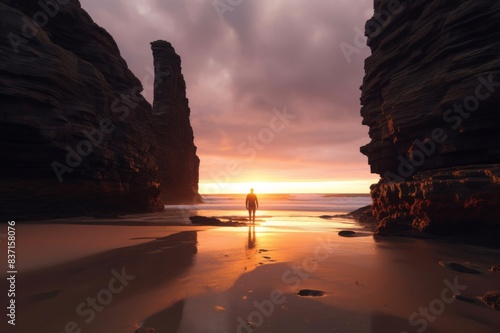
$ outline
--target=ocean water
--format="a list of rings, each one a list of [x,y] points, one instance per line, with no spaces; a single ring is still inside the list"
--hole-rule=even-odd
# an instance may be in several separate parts
[[[329,215],[336,215],[349,213],[359,208],[371,204],[371,199],[369,194],[258,194],[259,208],[256,214],[257,222],[278,223],[320,222],[325,220],[320,216]],[[183,215],[183,221],[190,216],[196,215],[219,218],[224,221],[235,220],[244,220],[248,217],[248,213],[245,208],[245,194],[221,194],[217,195],[203,195],[203,203],[195,205],[170,205],[166,206],[166,213],[175,216]]]
[[[97,253],[110,249],[133,245],[180,231],[192,224],[189,218],[195,215],[220,218],[222,222],[231,221],[247,222],[248,214],[245,208],[245,194],[230,195],[203,195],[203,203],[194,205],[165,205],[165,211],[161,212],[128,215],[108,218],[79,217],[21,225],[18,230],[23,236],[22,246],[18,249],[23,258],[22,267],[27,270],[56,264]],[[356,227],[352,219],[342,218],[325,219],[320,216],[345,214],[371,203],[370,195],[366,194],[257,194],[260,206],[256,213],[256,224],[259,235],[276,232],[282,234],[286,232],[329,232],[332,228],[343,229],[352,229]],[[213,238],[213,233],[199,233],[200,247],[210,244],[215,248],[220,245],[217,237]],[[245,234],[248,228],[222,227],[219,232],[226,233],[240,232]],[[93,240],[90,247],[89,239]]]

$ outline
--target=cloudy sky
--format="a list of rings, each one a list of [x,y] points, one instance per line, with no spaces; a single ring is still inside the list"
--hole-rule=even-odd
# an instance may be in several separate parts
[[[322,192],[368,192],[369,184],[376,182],[378,177],[370,174],[366,156],[359,154],[359,147],[369,142],[368,128],[361,125],[359,98],[363,74],[363,64],[370,51],[367,47],[359,47],[347,58],[340,45],[356,45],[356,28],[361,29],[373,12],[373,0],[140,0],[80,0],[83,8],[114,37],[123,56],[136,76],[143,81],[146,99],[152,100],[152,87],[148,80],[152,67],[151,41],[163,39],[172,43],[181,58],[191,110],[191,120],[201,161],[200,178],[202,191],[212,193],[232,191],[236,185],[260,182],[308,182],[307,186]],[[301,184],[294,184],[296,191],[300,191]]]

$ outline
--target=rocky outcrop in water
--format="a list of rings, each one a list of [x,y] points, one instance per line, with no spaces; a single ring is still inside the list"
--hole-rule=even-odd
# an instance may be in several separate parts
[[[157,126],[157,139],[159,143],[157,154],[161,172],[159,174],[163,200],[167,202],[186,202],[197,203],[200,199],[198,194],[199,160],[196,154],[193,132],[190,122],[190,110],[186,93],[186,85],[181,70],[181,59],[169,42],[163,41],[154,41],[152,45],[155,69],[155,78],[153,112],[156,118],[155,122]]]
[[[362,110],[363,124],[369,126],[370,143],[360,149],[368,158],[372,173],[381,174],[381,182],[372,186],[373,212],[380,222],[378,229],[379,233],[391,233],[410,229],[442,234],[474,229],[498,230],[500,222],[500,114],[497,107],[500,100],[500,40],[497,33],[500,28],[500,3],[491,1],[410,1],[376,0],[375,15],[367,22],[366,31],[372,54],[365,62],[366,73],[362,88]]]
[[[125,212],[139,212],[161,210],[160,187],[168,188],[169,184],[161,183],[162,165],[158,159],[159,146],[169,145],[169,142],[158,142],[157,117],[153,115],[152,107],[141,95],[143,88],[140,81],[128,68],[113,38],[93,21],[76,0],[27,2],[18,0],[5,0],[0,2],[0,150],[2,157],[0,168],[0,215],[13,219],[40,215],[55,216]]]

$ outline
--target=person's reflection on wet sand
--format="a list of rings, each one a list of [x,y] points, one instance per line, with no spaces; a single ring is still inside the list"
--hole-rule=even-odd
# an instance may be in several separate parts
[[[255,223],[250,223],[249,226],[248,232],[248,236],[247,249],[250,250],[256,247],[256,238]]]

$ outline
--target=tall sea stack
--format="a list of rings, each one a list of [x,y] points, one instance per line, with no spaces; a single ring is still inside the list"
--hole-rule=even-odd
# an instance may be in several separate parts
[[[165,48],[165,57],[158,58],[158,91],[162,91],[154,114],[151,104],[144,99],[142,82],[130,71],[112,36],[94,22],[77,0],[69,0],[54,7],[54,1],[42,0],[35,2],[16,0],[0,1],[0,156],[0,218],[20,221],[45,217],[62,217],[76,215],[110,215],[163,210],[165,199],[191,201],[197,194],[198,170],[199,161],[195,154],[184,83],[180,70],[180,59],[171,48]],[[43,11],[50,7],[55,11],[43,26],[37,25],[34,18],[46,15]],[[164,76],[163,69],[171,75]],[[161,199],[161,190],[166,194]]]
[[[498,107],[500,100],[500,39],[500,1],[408,1],[376,0],[374,16],[367,22],[366,28],[371,55],[365,62],[366,73],[362,88],[362,110],[363,124],[369,126],[370,143],[360,149],[367,156],[372,172],[381,175],[381,181],[371,188],[373,212],[380,222],[377,230],[381,233],[391,233],[412,229],[431,233],[446,234],[467,230],[498,230],[500,222],[500,114]]]
[[[156,139],[152,136],[153,124],[151,106],[141,95],[143,88],[138,78],[130,71],[113,38],[93,21],[76,0],[58,6],[57,12],[41,28],[32,18],[41,16],[47,1],[33,2],[13,0],[0,2],[0,147],[2,159],[0,166],[0,216],[18,220],[57,216],[127,213],[161,210],[157,177],[158,167],[155,157]],[[28,27],[37,33],[27,34]]]
[[[159,167],[159,176],[163,201],[169,203],[175,203],[179,202],[194,203],[198,202],[200,198],[198,192],[199,166],[200,161],[196,154],[197,149],[194,143],[193,131],[190,122],[190,110],[188,100],[186,96],[186,85],[181,70],[181,59],[169,42],[159,40],[151,43],[153,52],[155,71],[155,78],[153,112],[155,119],[158,146],[157,152]]]

